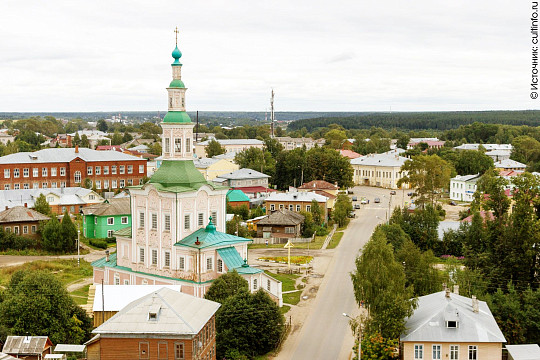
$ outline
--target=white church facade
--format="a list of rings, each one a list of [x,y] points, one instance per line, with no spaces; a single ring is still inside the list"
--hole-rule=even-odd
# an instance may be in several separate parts
[[[132,222],[131,227],[116,231],[117,251],[109,256],[93,262],[94,284],[123,285],[140,284],[161,285],[180,285],[182,292],[202,298],[215,278],[234,269],[249,282],[251,291],[264,290],[281,306],[282,302],[281,282],[267,275],[262,270],[248,266],[247,259],[250,240],[225,233],[226,195],[228,188],[206,180],[193,164],[193,131],[194,125],[186,111],[185,102],[186,89],[181,79],[181,53],[177,46],[172,53],[174,60],[172,64],[173,79],[168,88],[168,112],[162,122],[162,165],[145,185],[129,187]]]

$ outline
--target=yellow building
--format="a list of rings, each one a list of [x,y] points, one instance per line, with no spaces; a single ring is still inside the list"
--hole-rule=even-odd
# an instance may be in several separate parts
[[[407,360],[433,359],[438,360],[486,359],[495,360],[502,358],[502,343],[506,342],[505,338],[498,326],[486,302],[477,300],[476,297],[468,298],[457,294],[457,288],[453,294],[448,290],[423,296],[418,298],[418,306],[411,317],[406,320],[406,331],[401,337],[402,359]]]
[[[211,180],[222,175],[230,173],[239,170],[239,165],[225,159],[207,158],[201,158],[194,161],[194,166],[202,173],[206,180]]]

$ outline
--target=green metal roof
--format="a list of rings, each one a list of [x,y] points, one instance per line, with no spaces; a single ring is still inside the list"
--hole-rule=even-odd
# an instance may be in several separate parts
[[[190,118],[186,111],[168,111],[163,120],[164,123],[192,123]]]
[[[173,79],[170,84],[169,87],[170,88],[185,88],[185,86],[182,80],[178,79]]]
[[[243,260],[237,250],[233,247],[229,247],[225,248],[217,249],[218,254],[222,258],[226,265],[230,272],[231,271],[236,270],[240,274],[254,274],[262,272],[262,270],[250,267],[247,263],[247,261]]]
[[[224,233],[217,231],[210,217],[210,223],[204,228],[199,229],[176,243],[175,246],[183,246],[200,249],[219,246],[225,246],[240,243],[252,242],[253,240],[240,237]]]
[[[132,231],[131,227],[126,227],[113,232],[114,237],[115,236],[119,236],[129,238],[133,237],[132,236]]]
[[[115,252],[109,255],[109,261],[106,261],[106,257],[104,257],[93,262],[91,264],[93,267],[97,267],[102,268],[106,266],[111,267],[115,267],[117,263],[117,253]]]
[[[177,46],[176,46],[172,53],[172,57],[175,59],[173,63],[172,62],[172,66],[180,66],[182,65],[179,61],[182,55],[181,51],[179,50]]]
[[[229,190],[227,193],[227,201],[232,202],[245,202],[245,201],[249,202],[249,198],[243,191],[239,190]]]
[[[164,160],[159,168],[150,179],[149,182],[153,184],[158,183],[165,187],[176,186],[186,187],[191,189],[195,188],[198,189],[199,187],[208,183],[200,171],[196,169],[192,160]]]

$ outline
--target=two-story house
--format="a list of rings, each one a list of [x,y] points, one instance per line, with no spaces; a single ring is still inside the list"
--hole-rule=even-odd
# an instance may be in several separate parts
[[[329,199],[328,197],[320,195],[314,192],[293,192],[279,193],[275,192],[268,196],[265,200],[265,206],[268,212],[270,213],[277,210],[286,209],[297,212],[303,211],[310,212],[311,210],[313,199],[317,202],[323,211],[323,218],[328,220],[328,208],[327,203]]]
[[[83,208],[83,233],[86,238],[109,238],[113,237],[113,233],[118,230],[131,226],[131,217],[130,202],[129,198],[112,198],[102,203],[89,206]]]

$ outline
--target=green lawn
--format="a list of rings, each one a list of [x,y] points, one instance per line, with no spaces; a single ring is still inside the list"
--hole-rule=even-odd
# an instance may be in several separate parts
[[[294,243],[293,248],[294,249],[308,249],[308,244],[309,244],[309,249],[320,249],[322,246],[326,237],[327,236],[316,236],[314,240],[310,243]],[[250,249],[274,248],[283,248],[285,244],[271,244],[267,246],[264,244],[252,244],[248,245],[249,250]]]
[[[297,305],[299,303],[302,292],[303,291],[299,290],[298,291],[290,293],[286,293],[282,295],[283,297],[283,302],[289,304],[293,305]]]
[[[8,285],[12,275],[18,270],[24,270],[37,271],[41,270],[50,272],[61,281],[64,286],[87,277],[91,277],[93,274],[92,266],[87,262],[81,259],[80,263],[80,267],[77,267],[77,259],[69,259],[64,260],[57,260],[45,261],[41,260],[4,268],[0,269],[0,285]]]
[[[87,285],[74,291],[70,293],[70,294],[78,305],[82,305],[87,304],[89,289],[90,285]]]
[[[338,246],[344,234],[345,233],[341,232],[336,231],[334,234],[327,247],[327,249],[332,249]]]
[[[283,305],[280,309],[281,314],[283,314],[283,315],[287,313],[290,309],[291,307],[288,305]]]
[[[300,275],[292,274],[278,274],[267,271],[264,272],[266,273],[277,280],[281,281],[282,283],[282,291],[287,291],[296,290],[296,279],[301,276]]]

